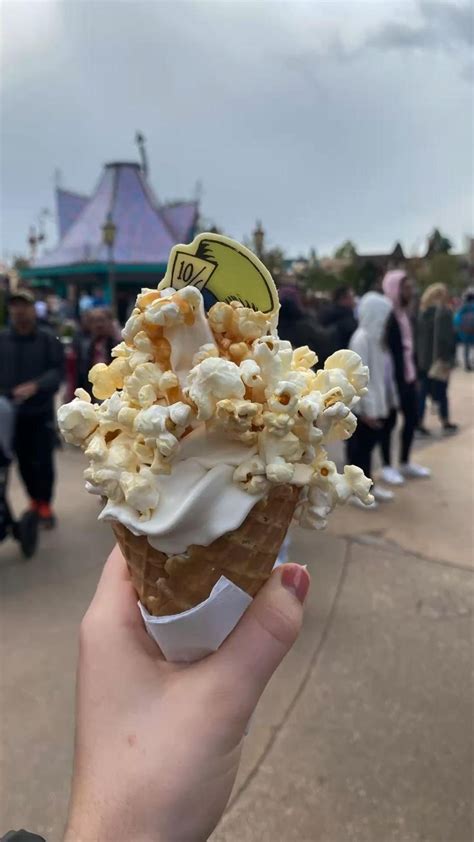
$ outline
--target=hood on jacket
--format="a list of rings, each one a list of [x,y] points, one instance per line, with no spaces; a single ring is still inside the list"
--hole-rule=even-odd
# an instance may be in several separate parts
[[[382,283],[383,291],[390,300],[395,308],[400,307],[400,289],[402,282],[407,275],[405,270],[398,269],[388,271],[385,275]]]
[[[365,295],[360,299],[358,311],[359,327],[364,329],[374,340],[380,341],[384,333],[388,317],[393,308],[392,303],[388,297],[372,290]]]

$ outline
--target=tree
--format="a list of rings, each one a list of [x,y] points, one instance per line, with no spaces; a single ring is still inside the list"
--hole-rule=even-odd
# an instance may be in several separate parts
[[[357,253],[355,245],[350,240],[346,240],[341,246],[336,249],[334,253],[334,257],[338,259],[344,259],[352,262],[355,260]]]
[[[337,276],[326,271],[317,264],[313,265],[309,264],[302,275],[302,280],[306,287],[315,291],[332,291],[338,286],[339,280]]]
[[[458,259],[453,255],[445,253],[434,254],[429,261],[429,271],[424,277],[425,286],[435,283],[444,283],[452,293],[458,290],[462,284],[461,269]]]
[[[452,248],[452,243],[450,239],[441,234],[439,229],[435,228],[430,236],[429,235],[428,242],[427,257],[431,257],[437,255],[448,254]]]
[[[272,276],[277,278],[284,268],[284,264],[285,256],[283,251],[280,248],[276,247],[265,252],[262,256],[262,261]]]

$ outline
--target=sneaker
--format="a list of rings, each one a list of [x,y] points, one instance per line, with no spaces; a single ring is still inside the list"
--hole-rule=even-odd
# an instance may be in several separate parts
[[[376,501],[382,503],[392,501],[395,497],[394,493],[390,490],[379,485],[374,485],[371,490],[371,494],[372,493]]]
[[[385,466],[382,470],[380,474],[380,479],[387,484],[396,486],[403,485],[405,480],[401,474],[398,470],[390,466]]]
[[[422,438],[427,438],[431,437],[431,433],[425,426],[421,425],[416,428],[416,433],[417,437]]]
[[[349,503],[354,506],[361,509],[368,510],[375,510],[378,508],[378,504],[375,499],[372,503],[368,504],[364,504],[359,498],[355,496],[351,496],[349,499]]]
[[[459,425],[453,423],[447,422],[443,425],[443,435],[450,435],[455,433],[459,431]]]
[[[50,505],[46,503],[42,502],[37,505],[37,509],[36,509],[38,516],[40,528],[41,527],[48,530],[53,529],[56,525],[56,518],[52,509]]]
[[[431,475],[431,471],[427,468],[416,463],[408,463],[400,465],[400,470],[401,474],[407,478],[429,478]]]

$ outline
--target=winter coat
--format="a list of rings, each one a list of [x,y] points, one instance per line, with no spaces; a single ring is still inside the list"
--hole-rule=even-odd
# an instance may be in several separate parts
[[[359,326],[351,338],[349,347],[361,357],[363,363],[369,366],[370,376],[367,393],[356,406],[354,411],[359,415],[364,415],[371,418],[386,418],[394,401],[394,385],[391,376],[391,368],[385,344],[386,323],[392,310],[392,304],[387,297],[377,292],[370,292],[362,297],[359,306]]]
[[[451,312],[447,307],[439,306],[432,306],[419,313],[417,328],[417,358],[419,370],[424,373],[428,373],[433,363],[440,361],[453,366],[455,361],[456,343],[456,337]]]
[[[348,347],[350,339],[357,327],[357,322],[353,310],[349,307],[335,303],[326,307],[320,314],[320,322],[322,326],[330,330],[332,334],[330,353]]]

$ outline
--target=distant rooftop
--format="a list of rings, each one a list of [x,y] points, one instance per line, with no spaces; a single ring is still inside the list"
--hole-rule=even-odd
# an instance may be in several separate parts
[[[172,203],[160,205],[138,162],[112,162],[105,165],[95,191],[89,197],[58,187],[56,191],[56,202],[60,240],[58,246],[35,260],[35,267],[67,266],[75,264],[104,262],[109,259],[108,251],[102,240],[102,227],[110,217],[117,228],[113,250],[114,262],[124,264],[156,264],[166,263],[172,246],[180,242],[189,242],[194,235],[198,213],[198,203],[194,201]]]

